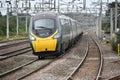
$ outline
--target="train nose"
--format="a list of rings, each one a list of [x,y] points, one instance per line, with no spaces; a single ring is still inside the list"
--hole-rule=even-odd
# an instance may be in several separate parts
[[[34,51],[37,52],[42,52],[51,51],[55,51],[56,49],[57,43],[57,39],[50,39],[48,40],[38,40],[33,42]]]

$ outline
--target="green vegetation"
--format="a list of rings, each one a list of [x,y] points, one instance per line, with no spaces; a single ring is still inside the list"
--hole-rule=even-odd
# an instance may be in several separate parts
[[[110,23],[107,19],[106,22],[104,19],[102,22],[102,30],[104,30],[106,32],[110,32]]]
[[[110,40],[111,46],[112,46],[112,50],[117,52],[118,50],[118,44],[120,44],[120,31],[116,33],[116,42],[115,39]]]
[[[110,41],[112,48],[113,51],[117,51],[117,44],[113,38],[111,41],[110,39]]]
[[[102,30],[104,30],[106,32],[110,32],[110,10],[112,7],[113,15],[113,27],[115,27],[115,2],[111,2],[113,3],[109,3],[108,6],[108,10],[106,10],[106,13],[104,18],[106,19],[103,19],[102,24]],[[116,33],[115,32],[116,38],[117,39],[110,40],[111,45],[113,50],[117,52],[118,50],[118,44],[120,44],[120,31]],[[118,28],[120,29],[120,16],[116,17],[118,18],[118,22],[117,27]],[[118,8],[120,8],[120,2],[118,2]],[[120,14],[120,10],[118,10],[118,14]]]
[[[17,31],[16,30],[16,16],[10,15],[9,20],[9,32],[10,38],[16,38],[27,37],[28,35],[28,31],[26,34],[26,25],[25,27],[26,23],[25,20],[26,22],[26,18],[24,17],[19,17],[19,36],[16,36]],[[3,40],[7,39],[6,38],[6,24],[7,26],[6,21],[6,16],[2,16],[0,12],[0,41]]]
[[[105,14],[105,17],[103,18],[103,21],[102,21],[102,28],[105,32],[110,32],[110,10],[112,8],[113,9],[113,26],[115,25],[115,17],[114,16],[116,15],[114,13],[115,13],[115,2],[113,2],[108,4],[108,10],[106,10],[106,14]],[[118,24],[117,24],[118,26],[117,27],[120,28],[120,23],[119,22],[120,22],[120,16],[118,16]],[[120,2],[118,2],[118,9],[120,8]],[[118,10],[118,14],[120,14],[120,10]],[[104,19],[105,18],[105,19]]]

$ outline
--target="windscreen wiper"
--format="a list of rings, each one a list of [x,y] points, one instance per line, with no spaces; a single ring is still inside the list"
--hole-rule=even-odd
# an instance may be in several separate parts
[[[37,28],[46,29],[52,30],[52,29],[47,27],[41,26],[37,26]]]

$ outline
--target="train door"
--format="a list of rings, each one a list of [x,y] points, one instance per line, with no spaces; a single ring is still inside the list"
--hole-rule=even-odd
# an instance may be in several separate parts
[[[72,45],[73,41],[72,43],[73,37],[73,29],[72,25],[71,20],[69,20],[70,32],[70,46],[72,46]]]
[[[69,44],[70,36],[70,32],[69,23],[67,19],[61,18],[60,21],[61,26],[62,30],[61,28],[62,36],[62,43],[64,44],[65,48],[67,48]]]

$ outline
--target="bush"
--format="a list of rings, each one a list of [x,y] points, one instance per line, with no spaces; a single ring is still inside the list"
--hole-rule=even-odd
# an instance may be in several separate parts
[[[118,44],[120,44],[120,32],[117,32],[116,35],[116,42],[114,39],[110,41],[112,48],[112,50],[117,52],[118,50]]]
[[[110,41],[112,48],[113,51],[117,51],[118,49],[117,48],[117,44],[119,43],[115,42],[114,38],[113,40],[110,40]]]

